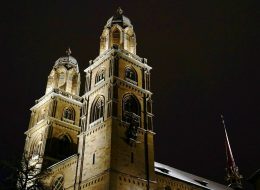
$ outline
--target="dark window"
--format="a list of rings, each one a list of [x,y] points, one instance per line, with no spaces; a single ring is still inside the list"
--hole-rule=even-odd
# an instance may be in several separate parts
[[[134,96],[130,95],[126,97],[122,100],[124,101],[123,104],[124,108],[123,106],[124,111],[125,111],[137,114],[138,116],[139,114],[139,104],[137,100]]]
[[[75,116],[75,112],[73,108],[69,107],[70,108],[65,108],[64,110],[63,117],[66,119],[74,121]]]
[[[90,123],[96,121],[98,119],[103,117],[104,113],[104,99],[103,97],[99,97],[93,104],[91,113],[90,122]]]
[[[134,163],[134,154],[135,153],[131,152],[131,163]]]
[[[147,112],[152,113],[152,101],[150,100],[148,101],[147,102]]]
[[[95,162],[95,152],[93,155],[93,159],[92,163],[94,166]]]
[[[71,147],[71,142],[70,138],[66,135],[63,135],[58,141],[58,148],[56,149],[58,154],[58,157],[62,159],[67,157],[71,155],[72,154]]]
[[[123,100],[123,120],[129,123],[131,123],[134,119],[134,121],[139,123],[140,113],[140,108],[138,100],[132,95],[127,95]]]
[[[136,71],[128,67],[125,69],[125,78],[128,79],[132,80],[133,81],[137,82],[137,75]]]
[[[113,32],[112,37],[112,44],[118,44],[116,45],[120,44],[120,31],[117,29],[116,28]]]

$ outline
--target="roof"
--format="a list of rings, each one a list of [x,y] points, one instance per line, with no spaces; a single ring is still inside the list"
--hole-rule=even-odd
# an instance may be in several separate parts
[[[132,26],[130,19],[123,15],[123,10],[119,7],[117,10],[115,15],[110,18],[107,22],[105,26],[106,29],[106,27],[110,28],[112,25],[117,24],[123,27],[124,28],[129,26],[133,27]]]
[[[79,156],[76,154],[74,154],[70,156],[52,165],[47,168],[52,170],[55,169],[56,169],[56,168],[64,165],[65,163],[77,158]]]
[[[155,162],[155,172],[160,174],[168,176],[179,180],[184,181],[191,184],[202,187],[206,189],[217,190],[231,190],[233,189],[226,186],[209,180],[192,174],[185,172],[157,162]]]
[[[62,65],[69,69],[70,68],[74,67],[75,69],[76,67],[77,72],[79,71],[78,68],[78,64],[76,59],[70,55],[65,56],[61,57],[55,62],[54,68],[58,67],[58,66]]]
[[[250,182],[254,182],[258,179],[260,178],[260,168],[254,172],[248,179]]]

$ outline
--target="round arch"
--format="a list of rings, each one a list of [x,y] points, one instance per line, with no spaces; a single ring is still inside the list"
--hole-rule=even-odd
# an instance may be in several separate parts
[[[118,25],[114,25],[111,29],[111,33],[110,35],[111,39],[111,43],[112,47],[114,45],[120,45],[122,42],[122,30],[120,26]]]
[[[51,189],[54,190],[63,190],[64,188],[64,175],[62,174],[57,174],[53,179],[51,183]]]
[[[131,122],[140,123],[141,112],[141,108],[140,103],[136,96],[130,93],[123,95],[122,104],[122,120],[128,123],[133,123]]]
[[[138,75],[134,67],[128,65],[128,66],[125,67],[125,79],[131,82],[136,82],[137,85],[138,79]]]

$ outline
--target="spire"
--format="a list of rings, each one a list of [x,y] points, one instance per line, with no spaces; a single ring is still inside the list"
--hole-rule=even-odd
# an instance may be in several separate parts
[[[242,182],[241,184],[242,175],[239,174],[239,171],[237,166],[236,166],[234,158],[232,152],[226,128],[223,115],[221,115],[221,117],[224,129],[225,135],[225,146],[226,150],[227,166],[226,170],[227,172],[226,180],[232,188],[237,189],[242,189]]]
[[[118,7],[118,8],[116,12],[117,15],[122,15],[123,13],[123,9],[122,11],[121,7]]]
[[[66,51],[66,53],[69,57],[72,53],[70,47],[68,47]]]

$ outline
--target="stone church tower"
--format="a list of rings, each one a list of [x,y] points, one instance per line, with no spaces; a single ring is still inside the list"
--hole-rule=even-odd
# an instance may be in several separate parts
[[[146,64],[146,59],[141,58],[136,55],[136,39],[132,24],[128,18],[122,15],[122,10],[118,9],[116,15],[109,19],[100,38],[100,54],[94,61],[90,61],[90,66],[85,70],[86,74],[86,91],[83,97],[83,101],[81,121],[81,132],[79,136],[79,159],[77,175],[77,185],[88,184],[89,181],[102,177],[104,181],[94,188],[105,189],[121,189],[121,186],[125,183],[129,184],[128,180],[135,180],[137,183],[131,183],[131,189],[146,189],[145,187],[152,189],[153,183],[155,179],[154,170],[154,159],[153,140],[151,102],[151,96],[149,80],[151,67]]]
[[[55,190],[163,190],[179,189],[184,190],[213,189],[217,190],[230,188],[154,161],[154,140],[152,104],[152,94],[150,90],[150,73],[152,68],[147,65],[147,59],[136,56],[136,36],[132,25],[129,19],[123,15],[123,11],[119,8],[114,15],[107,21],[100,38],[100,49],[99,56],[89,62],[89,67],[85,69],[86,80],[84,96],[80,97],[80,75],[76,59],[72,57],[70,49],[67,50],[67,55],[58,59],[49,75],[45,95],[39,99],[31,109],[32,113],[29,128],[26,133],[25,153],[30,159],[30,164],[37,164],[43,171],[46,167],[51,172],[42,180],[48,188]]]
[[[49,75],[45,95],[38,100],[36,100],[36,104],[31,108],[31,117],[29,127],[25,134],[27,135],[25,146],[25,153],[39,164],[43,164],[44,167],[47,167],[76,153],[77,153],[77,147],[78,141],[77,136],[80,131],[79,127],[81,103],[81,97],[79,97],[80,83],[80,75],[76,59],[71,56],[68,49],[67,55],[58,59],[55,64]]]

